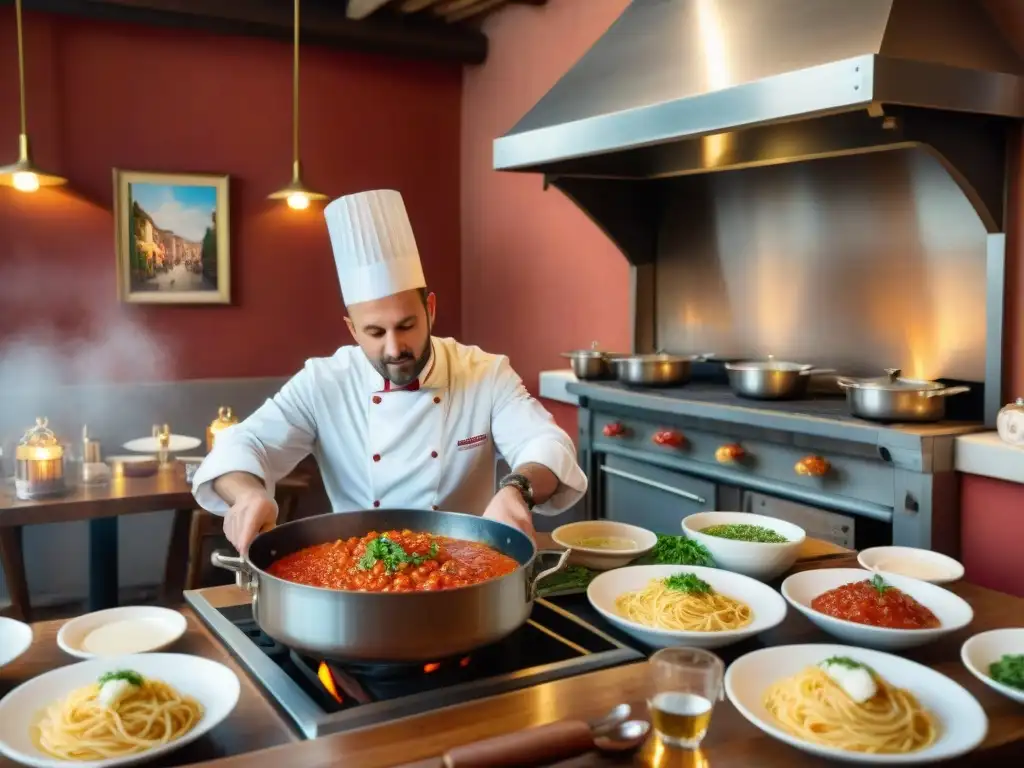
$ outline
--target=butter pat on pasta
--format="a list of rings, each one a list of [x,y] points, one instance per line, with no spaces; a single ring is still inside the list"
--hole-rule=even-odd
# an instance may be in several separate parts
[[[842,658],[831,658],[823,661],[818,665],[856,704],[863,704],[878,694],[878,687],[873,676],[867,667],[850,659]]]

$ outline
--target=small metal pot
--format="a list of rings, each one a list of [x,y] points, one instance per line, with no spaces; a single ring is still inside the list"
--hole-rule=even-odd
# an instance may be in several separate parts
[[[612,359],[611,363],[618,380],[631,385],[642,386],[665,386],[682,385],[690,382],[692,361],[706,359],[701,356],[680,356],[658,353],[627,356]]]
[[[595,340],[589,350],[577,350],[562,353],[562,356],[570,360],[574,375],[580,380],[600,380],[613,379],[615,375],[610,362],[622,355],[604,352],[598,349],[598,345]]]
[[[810,365],[775,360],[769,357],[767,361],[745,361],[725,364],[731,388],[737,395],[748,398],[766,400],[798,399],[806,395],[811,376],[818,374],[834,373],[834,369],[817,369]]]
[[[852,415],[869,420],[888,422],[933,422],[942,420],[945,415],[945,400],[947,396],[968,392],[970,388],[966,386],[947,387],[939,382],[932,381],[904,379],[900,377],[901,369],[885,369],[886,376],[872,379],[839,378],[836,383],[845,390],[848,404]]]

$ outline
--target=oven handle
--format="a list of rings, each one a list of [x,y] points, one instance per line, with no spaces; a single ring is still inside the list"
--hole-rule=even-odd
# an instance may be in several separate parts
[[[608,474],[662,490],[695,502],[699,504],[705,504],[707,500],[697,495],[660,482],[648,479],[638,475],[602,465],[599,470]]]

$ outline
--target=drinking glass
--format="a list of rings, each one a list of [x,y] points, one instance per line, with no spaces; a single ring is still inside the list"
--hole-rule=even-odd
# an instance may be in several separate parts
[[[658,736],[668,745],[690,749],[698,748],[708,729],[714,706],[724,695],[723,682],[724,664],[717,655],[699,648],[676,647],[662,649],[653,654],[649,661],[654,692],[648,703],[653,726]]]

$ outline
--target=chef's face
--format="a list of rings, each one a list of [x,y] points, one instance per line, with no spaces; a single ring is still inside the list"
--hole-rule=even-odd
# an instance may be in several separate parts
[[[355,341],[360,346],[375,369],[395,386],[406,386],[419,375],[428,361],[430,353],[430,336],[435,314],[435,295],[424,290],[409,290],[382,299],[354,304],[348,308],[349,312],[346,322]]]

